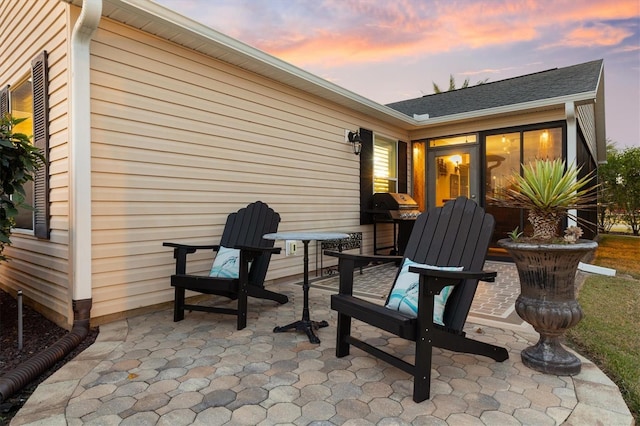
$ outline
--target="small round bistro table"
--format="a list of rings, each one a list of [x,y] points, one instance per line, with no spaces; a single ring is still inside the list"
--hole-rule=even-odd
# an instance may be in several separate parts
[[[276,326],[273,332],[284,332],[294,329],[297,331],[304,331],[307,335],[310,342],[316,344],[320,343],[320,339],[313,332],[319,328],[328,326],[327,321],[311,321],[309,310],[309,299],[308,295],[309,289],[309,274],[308,265],[309,261],[308,252],[308,246],[310,241],[319,241],[349,238],[349,235],[345,233],[331,232],[299,231],[293,231],[291,232],[283,232],[271,233],[263,235],[263,239],[276,240],[291,240],[302,241],[304,248],[303,254],[304,272],[303,290],[304,298],[302,319],[284,326]]]

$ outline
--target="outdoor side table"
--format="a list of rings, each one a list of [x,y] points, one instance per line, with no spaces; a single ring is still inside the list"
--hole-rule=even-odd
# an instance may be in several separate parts
[[[304,298],[302,319],[284,326],[276,326],[273,332],[283,332],[295,329],[297,331],[304,331],[307,335],[311,343],[320,343],[320,339],[315,335],[314,330],[323,327],[327,327],[328,323],[324,321],[317,322],[310,319],[309,304],[309,274],[308,265],[309,261],[308,250],[309,241],[319,241],[349,238],[349,234],[333,232],[294,231],[292,232],[281,232],[266,234],[262,238],[273,240],[297,240],[302,241],[304,248],[304,254],[303,261],[304,265],[303,282],[303,290]]]

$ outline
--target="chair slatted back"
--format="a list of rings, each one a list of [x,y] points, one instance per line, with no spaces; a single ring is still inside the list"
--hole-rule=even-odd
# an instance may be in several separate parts
[[[238,211],[229,215],[221,238],[220,245],[227,247],[245,246],[260,247],[274,247],[275,240],[266,240],[261,237],[265,234],[277,232],[280,221],[280,215],[263,202],[257,201]],[[264,254],[259,256],[252,262],[249,274],[249,284],[262,286],[267,273],[271,254]]]
[[[477,203],[464,197],[459,197],[446,203],[441,207],[433,208],[419,216],[415,223],[403,256],[419,263],[439,266],[463,266],[465,270],[482,270],[495,225],[493,216],[485,212]],[[467,280],[463,285],[457,285],[448,300],[444,315],[444,324],[451,329],[461,331],[463,327],[472,304],[478,281],[474,280]]]

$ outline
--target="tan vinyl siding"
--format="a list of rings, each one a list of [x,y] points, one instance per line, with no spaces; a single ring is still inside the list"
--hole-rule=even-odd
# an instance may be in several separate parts
[[[394,128],[381,127],[368,118],[310,95],[104,19],[92,42],[91,78],[92,114],[93,305],[92,316],[99,317],[173,299],[168,279],[174,268],[171,250],[162,247],[162,241],[179,241],[195,243],[217,243],[227,214],[255,200],[265,201],[282,216],[280,230],[338,230],[371,232],[370,227],[359,226],[359,159],[344,140],[344,130],[364,127],[407,141],[407,133]],[[268,276],[272,280],[302,273],[302,254],[294,257],[273,256]],[[211,267],[211,254],[196,255],[188,271],[203,273]]]
[[[0,55],[0,85],[15,84],[30,73],[30,60],[45,49],[49,53],[50,157],[51,240],[38,240],[30,233],[15,232],[11,237],[13,245],[5,251],[12,261],[0,263],[0,286],[11,292],[21,289],[26,297],[44,308],[45,314],[63,326],[70,326],[71,311],[68,270],[68,210],[67,111],[68,82],[67,60],[67,8],[59,1],[39,0],[4,0],[0,9],[0,37],[2,44]]]

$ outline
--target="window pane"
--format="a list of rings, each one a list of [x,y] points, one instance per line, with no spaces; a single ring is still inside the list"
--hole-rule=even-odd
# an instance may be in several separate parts
[[[517,227],[522,230],[521,214],[520,209],[496,206],[491,198],[500,198],[503,192],[509,185],[510,177],[515,173],[520,173],[520,132],[510,133],[486,136],[486,164],[485,171],[486,179],[485,183],[486,205],[486,211],[496,217],[496,226],[493,238],[493,243],[502,238],[506,238],[508,233],[512,231]]]
[[[397,192],[397,142],[376,137],[374,141],[374,192]]]
[[[477,142],[477,134],[467,134],[463,135],[445,138],[435,139],[430,140],[430,147],[434,147],[454,145],[460,144],[473,143]]]
[[[413,191],[412,190],[413,197],[418,204],[421,211],[425,211],[426,207],[426,160],[426,141],[419,141],[412,144],[413,147],[412,151]]]
[[[561,128],[546,129],[524,132],[523,137],[524,141],[523,145],[524,153],[523,163],[526,164],[536,159],[559,159],[562,155],[562,132]]]
[[[434,156],[435,163],[430,165],[436,170],[435,191],[435,204],[438,208],[446,202],[461,196],[469,197],[470,177],[470,167],[471,155],[467,152],[461,150],[459,152],[447,150],[449,152]]]
[[[494,197],[498,196],[508,183],[509,177],[520,171],[520,132],[507,134],[487,136],[486,139],[486,195],[490,197]]]
[[[25,118],[25,120],[13,129],[15,133],[23,133],[31,137],[33,132],[33,112],[32,89],[32,84],[30,80],[25,81],[12,87],[10,94],[11,102],[11,113],[14,118]],[[18,215],[15,219],[15,228],[33,230],[33,210],[24,207],[18,209]],[[29,181],[24,184],[25,194],[25,201],[29,206],[34,206],[34,188],[33,181]]]

